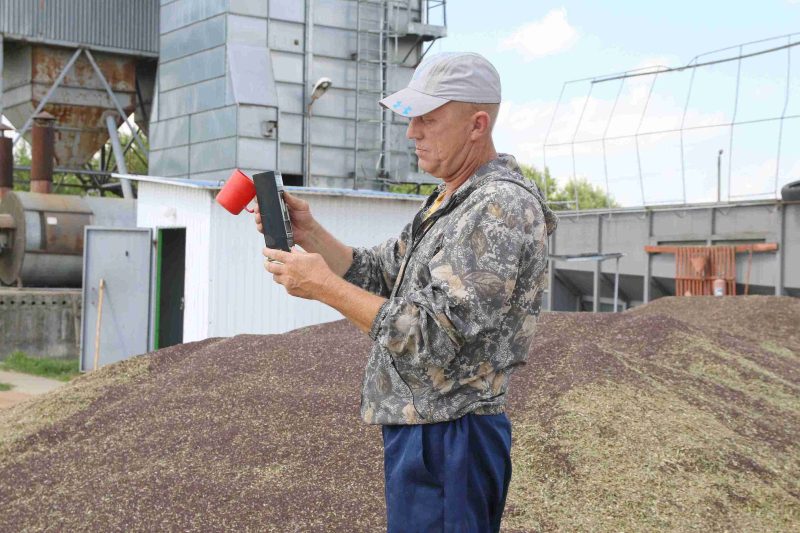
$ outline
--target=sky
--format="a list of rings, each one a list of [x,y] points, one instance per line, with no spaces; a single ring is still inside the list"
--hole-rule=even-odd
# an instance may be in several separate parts
[[[800,118],[759,122],[772,117],[800,115],[800,46],[749,58],[692,70],[596,83],[568,81],[602,77],[635,69],[684,66],[698,56],[697,63],[739,55],[739,44],[776,37],[780,38],[742,47],[745,54],[800,41],[800,0],[696,1],[649,2],[616,0],[603,2],[494,0],[488,10],[485,0],[452,0],[447,3],[447,37],[436,42],[430,51],[470,51],[482,54],[497,67],[503,86],[503,103],[494,134],[497,150],[514,154],[519,161],[541,168],[544,162],[559,181],[582,176],[610,193],[624,205],[715,201],[719,177],[721,199],[773,198],[777,186],[800,178]],[[735,120],[750,124],[714,127]],[[712,54],[705,53],[729,47],[736,48]]]

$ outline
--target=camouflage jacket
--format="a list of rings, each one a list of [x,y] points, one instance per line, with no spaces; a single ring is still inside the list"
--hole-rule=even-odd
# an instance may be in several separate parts
[[[412,222],[405,227],[398,238],[392,238],[373,248],[353,248],[353,262],[343,279],[388,299],[374,320],[370,334],[374,342],[364,376],[361,401],[361,417],[369,424],[415,424],[448,421],[469,413],[490,414],[504,411],[509,375],[526,360],[538,315],[546,271],[547,237],[555,228],[556,218],[543,201],[537,186],[523,178],[513,156],[502,155],[481,167],[426,220],[425,212],[444,188],[444,183],[426,200]]]

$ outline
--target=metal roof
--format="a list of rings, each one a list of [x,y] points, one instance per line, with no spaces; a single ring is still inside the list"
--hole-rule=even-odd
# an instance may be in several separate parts
[[[286,190],[300,193],[327,196],[339,196],[403,200],[416,202],[420,202],[427,197],[420,195],[388,192],[363,189],[326,188],[316,187],[284,186]],[[144,175],[111,173],[113,178],[122,179],[176,186],[181,187],[214,191],[220,190],[224,184],[226,180],[204,180],[160,177]]]

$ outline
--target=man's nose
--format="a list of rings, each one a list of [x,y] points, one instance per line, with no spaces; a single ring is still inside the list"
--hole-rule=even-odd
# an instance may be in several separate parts
[[[406,135],[408,139],[417,139],[421,138],[419,124],[420,120],[419,117],[412,117],[407,128]]]

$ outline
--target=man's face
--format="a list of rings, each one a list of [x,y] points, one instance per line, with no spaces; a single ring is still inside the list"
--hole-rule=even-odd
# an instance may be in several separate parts
[[[407,137],[415,141],[419,165],[421,169],[436,177],[446,181],[460,169],[471,147],[471,143],[469,139],[472,126],[470,107],[456,102],[450,102],[422,116],[412,118],[407,130]]]

